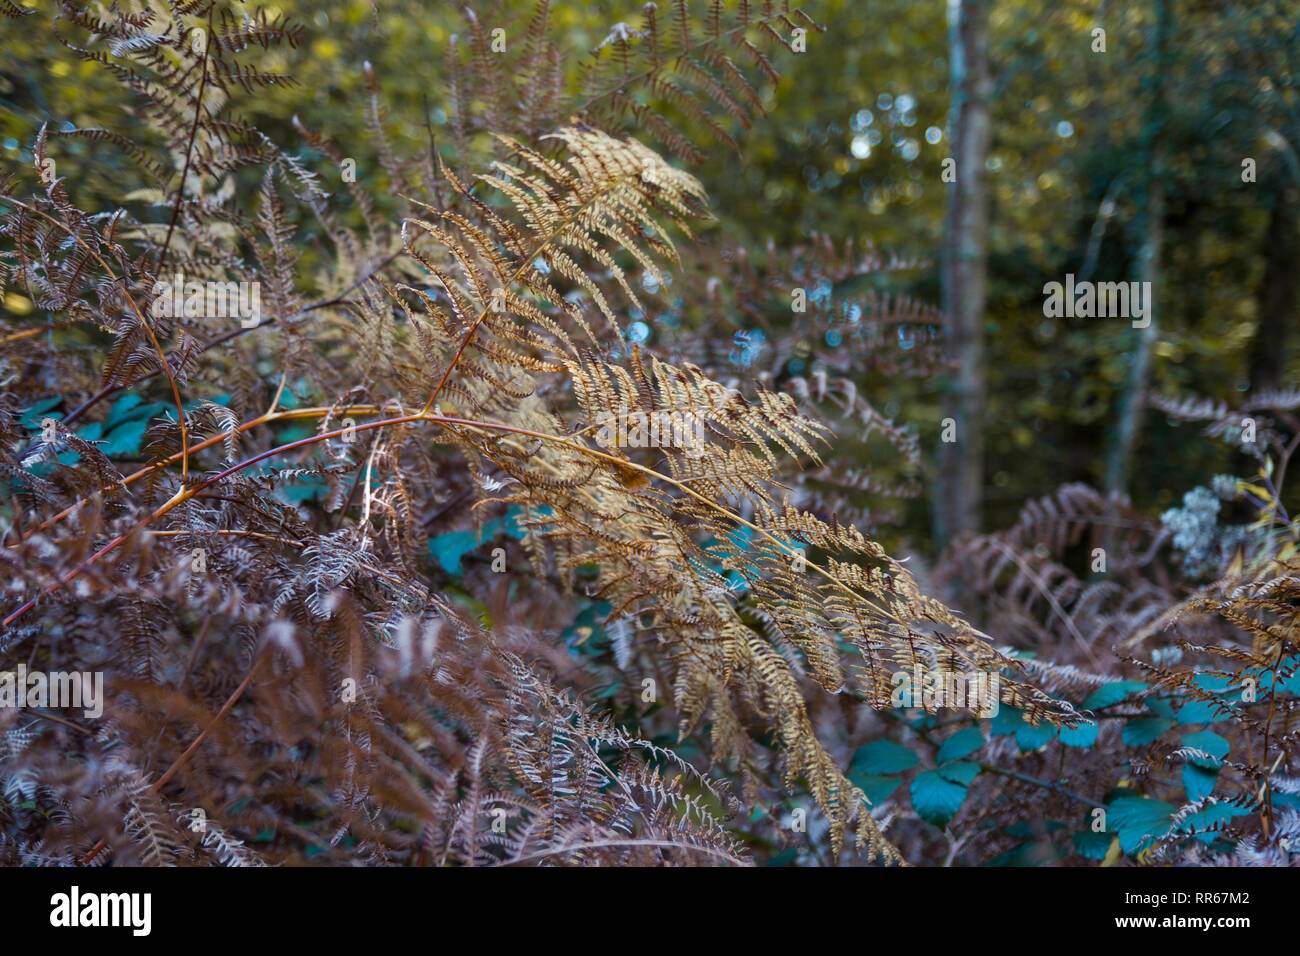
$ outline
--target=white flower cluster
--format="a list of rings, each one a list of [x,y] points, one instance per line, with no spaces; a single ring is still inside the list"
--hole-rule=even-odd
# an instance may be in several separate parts
[[[1168,509],[1161,516],[1161,522],[1173,532],[1173,546],[1184,553],[1183,571],[1188,578],[1197,579],[1216,573],[1222,565],[1248,539],[1248,526],[1240,525],[1219,526],[1220,499],[1231,500],[1238,496],[1238,480],[1232,476],[1220,475],[1211,480],[1213,490],[1200,485],[1184,495],[1182,507]]]

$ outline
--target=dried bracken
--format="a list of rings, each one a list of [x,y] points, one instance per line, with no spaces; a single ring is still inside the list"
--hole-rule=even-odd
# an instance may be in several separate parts
[[[240,54],[300,37],[293,24],[197,2],[154,14],[92,14],[60,4],[59,35],[75,55],[107,68],[140,98],[136,117],[158,132],[181,172],[111,131],[82,131],[138,159],[166,221],[80,209],[60,178],[35,192],[5,180],[4,276],[64,330],[50,337],[39,324],[8,337],[9,382],[0,413],[6,492],[14,508],[2,556],[9,583],[4,653],[56,671],[104,670],[109,690],[103,717],[92,724],[6,710],[6,794],[4,854],[13,861],[255,864],[309,858],[417,863],[743,863],[748,853],[723,823],[741,805],[707,769],[734,766],[751,795],[774,762],[789,791],[810,793],[837,846],[848,829],[871,858],[901,859],[813,728],[801,675],[812,674],[823,692],[887,703],[891,672],[942,661],[958,671],[1019,666],[941,604],[923,596],[908,572],[858,529],[791,503],[779,482],[813,463],[830,430],[799,408],[827,402],[915,457],[906,439],[845,382],[802,384],[783,392],[726,387],[690,360],[674,364],[624,343],[625,312],[642,307],[632,280],[663,284],[680,261],[673,237],[709,214],[701,184],[620,128],[594,125],[625,113],[680,156],[699,151],[652,108],[627,99],[636,83],[731,141],[710,108],[746,124],[761,102],[724,47],[733,42],[771,79],[776,69],[757,41],[806,16],[770,8],[724,28],[717,4],[697,42],[683,2],[664,38],[649,6],[644,30],[617,28],[585,69],[575,103],[557,83],[544,3],[529,28],[529,69],[510,74],[482,54],[485,27],[467,12],[473,55],[454,70],[463,161],[475,130],[491,132],[494,158],[483,172],[402,161],[387,143],[378,78],[371,76],[371,132],[391,185],[408,199],[400,229],[384,225],[366,188],[348,181],[363,232],[342,224],[318,171],[226,114],[232,96],[281,81]],[[559,675],[579,693],[593,687],[556,640],[565,625],[547,594],[567,590],[606,604],[618,664],[673,710],[683,740],[708,730],[704,771],[556,688]],[[429,535],[503,514],[532,567],[514,588],[472,571],[494,610],[477,625],[429,575]],[[688,444],[599,441],[612,409],[625,418],[674,415],[694,428]],[[320,222],[335,258],[306,275],[289,202]],[[1008,679],[1001,694],[1039,719],[1074,715],[1027,684]],[[64,346],[74,325],[103,330],[102,356]],[[233,175],[262,169],[252,215],[240,209]],[[325,136],[298,125],[320,156],[339,157]],[[484,92],[482,114],[470,115],[467,82]],[[214,285],[231,293],[216,310],[204,296]],[[42,133],[35,154],[43,161],[58,141]]]

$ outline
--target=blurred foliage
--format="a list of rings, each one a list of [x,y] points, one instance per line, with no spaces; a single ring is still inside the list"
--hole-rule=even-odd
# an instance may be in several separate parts
[[[1055,320],[1042,317],[1042,284],[1081,271],[1100,218],[1094,275],[1099,281],[1133,279],[1141,229],[1140,164],[1152,5],[1075,1],[1050,7],[1016,0],[996,3],[992,16],[995,78],[988,342],[991,372],[987,472],[989,526],[1009,523],[1024,498],[1076,479],[1098,484],[1136,332],[1121,320]],[[723,146],[696,171],[723,219],[717,232],[761,247],[770,240],[785,248],[814,232],[926,258],[908,290],[936,303],[945,188],[939,172],[947,151],[947,29],[944,5],[885,0],[866,7],[848,0],[822,0],[813,10],[827,31],[809,36],[809,48],[765,104],[780,121],[762,122],[739,137],[744,162]],[[1273,188],[1300,189],[1296,71],[1300,6],[1290,1],[1243,8],[1214,3],[1176,10],[1168,112],[1157,131],[1167,152],[1167,219],[1153,388],[1227,399],[1250,387],[1245,364],[1256,333],[1268,210]],[[324,1],[281,3],[271,7],[305,26],[305,43],[266,52],[264,66],[292,73],[297,82],[249,100],[247,117],[281,145],[311,154],[292,125],[294,115],[335,140],[363,171],[377,163],[365,134],[366,62],[373,64],[399,152],[427,150],[431,139],[448,162],[457,159],[448,135],[447,47],[467,26],[456,3]],[[113,80],[99,66],[71,61],[52,34],[5,36],[6,61],[0,72],[0,156],[30,163],[30,146],[44,118],[64,127],[115,126],[123,112]],[[1222,455],[1190,451],[1183,431],[1148,413],[1131,489],[1136,501],[1154,508],[1172,505],[1192,483],[1188,476],[1234,470]],[[81,141],[64,141],[61,161],[77,167],[68,181],[74,200],[93,208],[133,175],[119,152]],[[550,16],[577,49],[596,48],[618,22],[638,23],[639,11],[611,0],[555,6]],[[929,452],[938,436],[938,380],[897,385],[891,409],[919,426]],[[483,25],[522,35],[534,5],[515,0],[481,7]],[[923,549],[928,536],[924,501],[910,512],[910,536]],[[1244,157],[1257,160],[1259,182],[1242,183]],[[1096,27],[1105,29],[1106,52],[1093,51]]]
[[[1300,109],[1296,93],[1300,3],[1265,3],[1245,9],[1210,2],[1176,9],[1172,67],[1164,76],[1170,108],[1152,119],[1145,107],[1154,75],[1150,52],[1151,3],[1072,2],[1051,6],[1004,0],[993,9],[994,131],[987,342],[991,370],[987,474],[990,526],[1007,526],[1026,500],[1069,482],[1098,483],[1137,333],[1123,319],[1046,319],[1042,286],[1071,272],[1104,281],[1133,280],[1142,237],[1143,143],[1158,137],[1164,152],[1166,217],[1153,388],[1233,403],[1252,388],[1247,361],[1259,342],[1270,214],[1277,196],[1300,189]],[[942,3],[820,1],[811,9],[826,28],[765,100],[773,119],[738,135],[743,160],[717,143],[697,169],[721,221],[702,232],[753,248],[792,248],[818,234],[923,259],[902,289],[934,303],[945,200],[940,170],[947,151],[948,35]],[[265,52],[261,66],[293,74],[297,82],[243,101],[244,116],[281,145],[320,162],[293,125],[295,116],[336,143],[363,176],[380,164],[365,133],[368,63],[382,88],[387,125],[403,155],[432,149],[453,166],[461,159],[450,136],[446,50],[466,24],[457,5],[325,0],[272,7],[306,26],[304,44]],[[1174,810],[1211,792],[1230,743],[1211,728],[1228,722],[1202,698],[1130,680],[1109,682],[1073,695],[1078,705],[1101,710],[1127,703],[1120,734],[1125,746],[1143,747],[1162,737],[1198,752],[1165,791],[1177,804],[1111,789],[1106,802],[1114,833],[1093,833],[1086,817],[1027,821],[1004,835],[1016,844],[988,863],[1033,865],[1073,856],[1111,862],[1120,851],[1138,859],[1155,838],[1180,829],[1211,845],[1213,819],[1173,819]],[[1099,729],[1029,726],[1009,707],[990,723],[943,724],[900,708],[888,712],[908,745],[875,739],[855,751],[849,777],[878,803],[907,787],[913,807],[924,822],[942,827],[966,807],[968,792],[1003,771],[980,754],[1059,754],[1095,746]],[[26,165],[42,122],[67,129],[107,126],[150,139],[123,108],[117,82],[97,65],[74,61],[53,35],[2,20],[6,61],[0,69],[0,157]],[[1192,427],[1152,410],[1147,416],[1130,491],[1148,514],[1171,508],[1212,475],[1251,473],[1242,451],[1188,439]],[[131,193],[136,174],[120,150],[70,138],[57,144],[61,175],[75,203],[96,211]],[[884,414],[917,424],[927,455],[938,439],[940,377],[892,377],[880,372],[875,393],[889,396]],[[117,461],[138,458],[144,422],[164,406],[130,392],[115,402],[107,419],[77,430]],[[594,48],[637,10],[602,0],[554,7],[550,16],[575,49]],[[453,578],[486,553],[490,537],[518,535],[506,517],[475,531],[458,530],[430,538],[428,558]],[[579,606],[566,637],[575,655],[593,655],[615,644],[602,622],[611,606],[593,602]],[[738,365],[766,341],[752,316],[691,313],[688,321],[735,327]],[[521,36],[534,5],[517,0],[479,7],[480,21]],[[930,539],[925,499],[910,500],[901,535],[921,551]],[[805,333],[823,348],[851,348],[833,320]],[[1285,693],[1300,694],[1294,659],[1279,657],[1273,671]],[[852,275],[824,291],[831,300],[861,293],[872,280]],[[32,304],[12,289],[3,299],[4,314],[30,312]],[[805,375],[803,350],[795,349],[784,371]],[[670,331],[638,321],[645,342]],[[1257,162],[1257,182],[1243,182],[1242,161]],[[30,428],[57,403],[30,408]],[[1095,28],[1105,29],[1106,52],[1096,51]],[[136,194],[137,213],[146,218],[146,196]],[[1289,358],[1294,337],[1274,344]],[[1278,803],[1296,810],[1300,802],[1288,793]],[[252,170],[240,189],[257,190]]]

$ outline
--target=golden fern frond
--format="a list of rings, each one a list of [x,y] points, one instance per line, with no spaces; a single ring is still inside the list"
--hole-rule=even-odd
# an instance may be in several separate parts
[[[760,392],[754,402],[708,378],[698,367],[678,368],[633,348],[623,364],[602,360],[587,352],[565,363],[584,430],[564,436],[522,403],[511,418],[541,441],[494,440],[468,427],[459,433],[522,488],[501,500],[546,510],[527,524],[530,535],[567,542],[573,549],[563,560],[565,575],[594,567],[590,589],[612,605],[611,619],[625,614],[649,622],[675,666],[674,697],[686,730],[708,717],[714,724],[714,759],[744,758],[750,748],[742,729],[755,713],[776,730],[787,782],[803,781],[828,819],[835,844],[850,827],[871,853],[897,859],[866,810],[865,797],[845,779],[813,732],[796,674],[805,668],[831,694],[851,690],[843,653],[855,651],[865,663],[854,667],[856,693],[874,706],[888,706],[895,673],[920,667],[960,674],[998,673],[1000,700],[1023,710],[1034,723],[1042,719],[1072,723],[1079,718],[1074,710],[1013,677],[1022,665],[992,648],[985,636],[921,591],[909,573],[856,528],[822,520],[774,497],[778,461],[771,444],[788,458],[817,457],[811,443],[823,430],[800,413],[791,394]],[[657,440],[646,440],[645,423],[676,416],[696,430],[660,430]],[[744,623],[744,607],[757,609],[780,639],[776,642]],[[786,657],[793,648],[804,664],[794,669]]]
[[[595,344],[599,341],[584,317],[580,299],[586,294],[618,335],[619,322],[606,290],[612,281],[636,308],[641,305],[618,258],[622,255],[649,274],[661,277],[660,260],[676,261],[676,250],[666,230],[669,224],[690,236],[689,217],[705,215],[705,193],[698,181],[633,140],[620,140],[594,129],[570,127],[548,136],[565,146],[563,160],[553,160],[520,143],[501,138],[520,159],[521,165],[498,162],[496,172],[477,177],[505,197],[516,218],[513,222],[493,211],[484,224],[475,224],[459,214],[440,211],[438,221],[410,218],[404,228],[407,251],[441,281],[443,302],[417,291],[428,319],[489,360],[545,370],[538,357],[576,354],[570,333],[552,313],[557,312]],[[453,190],[469,200],[470,192],[450,171],[444,170]],[[416,237],[421,234],[435,240],[439,249],[427,253]],[[570,284],[572,291],[561,293],[556,281]],[[490,334],[477,335],[480,325]]]

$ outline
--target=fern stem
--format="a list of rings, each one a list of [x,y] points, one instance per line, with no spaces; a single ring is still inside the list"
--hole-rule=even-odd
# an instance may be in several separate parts
[[[798,553],[770,532],[695,491],[682,482],[655,470],[624,458],[576,444],[558,436],[502,424],[438,416],[422,415],[424,419],[440,423],[485,428],[530,436],[558,444],[583,454],[610,462],[621,468],[629,468],[640,472],[650,479],[658,479],[684,492],[737,524],[744,526],[768,539],[788,556],[800,558],[805,566],[814,568],[832,583],[879,614],[906,628],[909,624],[888,609],[876,604],[864,595],[846,585],[830,572],[805,556]],[[976,634],[987,639],[988,635],[971,628]]]
[[[195,117],[189,133],[184,162],[164,242],[160,250],[155,270],[156,274],[161,275],[184,197],[185,185],[192,162],[194,143],[204,110],[203,100],[208,78],[208,52],[212,37],[212,28],[216,2],[213,0],[209,5],[205,40],[200,68],[201,73],[199,86],[195,102]]]
[[[557,444],[579,453],[638,471],[651,479],[658,479],[675,487],[728,519],[761,535],[790,557],[796,557],[796,551],[770,532],[695,491],[682,482],[635,462],[572,442],[562,437],[504,424],[420,413],[371,422],[312,436],[270,449],[234,465],[192,487],[184,487],[166,504],[102,548],[40,594],[11,613],[2,623],[6,626],[31,609],[39,598],[53,593],[150,522],[210,486],[244,469],[281,453],[353,432],[428,420],[443,425],[486,429],[528,436]],[[834,585],[878,614],[905,628],[909,627],[908,623],[888,609],[845,584],[828,570],[805,556],[800,556],[805,565],[814,569]],[[294,410],[262,416],[238,427],[235,431],[241,431],[273,420],[309,417],[322,417],[339,410],[324,408]],[[358,406],[347,410],[354,414],[374,413],[374,406]],[[232,433],[223,433],[196,447],[207,447],[225,439]],[[177,456],[134,474],[133,479],[165,465]],[[972,627],[972,633],[989,641],[989,636]],[[50,521],[57,520],[74,510],[75,505]]]
[[[402,254],[400,250],[388,255],[342,292],[337,295],[305,307],[289,318],[296,318],[320,309],[348,303],[346,298],[351,292],[386,268]],[[130,382],[119,384],[108,383],[62,420],[66,424],[70,424],[103,399],[119,391],[137,386],[157,375],[160,370],[152,370],[144,373]],[[199,348],[196,354],[201,355],[216,347],[255,329],[259,329],[274,324],[278,319],[271,315],[255,326],[240,326],[213,339]],[[28,330],[20,335],[35,334],[46,330],[46,326],[38,329]],[[71,322],[59,324],[75,324]],[[8,340],[3,338],[0,343]]]

